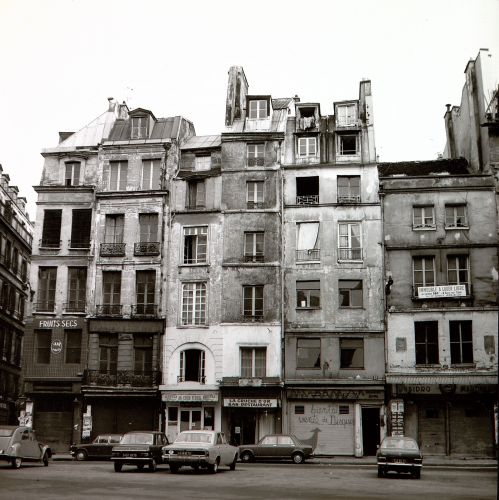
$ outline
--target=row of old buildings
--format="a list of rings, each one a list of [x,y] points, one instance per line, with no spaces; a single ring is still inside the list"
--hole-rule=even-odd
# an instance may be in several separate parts
[[[56,451],[66,451],[70,444],[101,434],[148,428],[163,429],[171,440],[184,429],[216,428],[225,431],[233,444],[250,443],[271,432],[290,432],[313,444],[316,454],[373,455],[383,435],[404,433],[418,439],[425,454],[492,456],[497,438],[497,303],[498,235],[495,169],[499,161],[497,94],[476,100],[477,84],[463,90],[463,103],[447,111],[448,158],[424,162],[379,163],[376,159],[371,81],[361,80],[357,99],[334,102],[332,115],[323,115],[319,103],[252,94],[242,67],[229,69],[224,131],[220,135],[196,136],[193,123],[183,117],[157,118],[151,111],[110,100],[107,111],[77,132],[61,132],[58,146],[43,151],[44,165],[38,196],[25,323],[23,389],[17,410]],[[489,57],[483,50],[467,67],[467,81],[476,82]],[[487,150],[477,163],[466,151]],[[473,138],[465,118],[477,120]],[[473,114],[464,103],[478,102]]]

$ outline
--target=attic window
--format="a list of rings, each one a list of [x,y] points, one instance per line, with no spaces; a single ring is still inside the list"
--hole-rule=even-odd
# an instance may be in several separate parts
[[[315,107],[300,107],[299,110],[300,116],[303,118],[310,117],[314,117],[315,115]]]
[[[250,100],[249,103],[249,119],[263,119],[267,118],[268,114],[267,105],[267,100]]]
[[[131,117],[131,139],[139,139],[147,137],[147,132],[148,118],[145,116],[138,117]]]

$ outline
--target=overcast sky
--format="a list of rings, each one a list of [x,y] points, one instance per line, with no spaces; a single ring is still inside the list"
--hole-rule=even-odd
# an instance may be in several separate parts
[[[333,101],[357,98],[360,79],[368,78],[372,80],[376,149],[381,161],[435,159],[445,146],[444,112],[446,103],[460,104],[466,61],[476,57],[480,48],[488,48],[499,66],[499,0],[361,0],[287,1],[187,0],[177,2],[149,0],[0,0],[0,163],[28,202],[29,215],[34,219],[36,195],[31,186],[39,184],[43,163],[41,149],[58,145],[58,131],[76,131],[106,110],[108,96],[127,103],[130,108],[141,107],[149,109],[158,117],[182,115],[194,122],[197,135],[220,134],[224,125],[227,72],[231,65],[243,66],[252,93],[271,94],[273,98],[299,95],[302,101],[320,102],[322,114],[331,114]]]

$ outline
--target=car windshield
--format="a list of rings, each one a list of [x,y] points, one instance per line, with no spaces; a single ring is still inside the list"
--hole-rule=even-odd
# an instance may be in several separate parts
[[[418,445],[414,440],[406,438],[398,437],[390,437],[383,440],[381,447],[382,449],[391,448],[399,449],[418,450]]]
[[[9,437],[13,435],[14,429],[0,428],[0,437]]]
[[[149,433],[132,433],[124,435],[121,441],[121,444],[143,444],[152,445],[154,442],[154,438],[153,434]]]
[[[205,443],[212,444],[212,434],[208,433],[181,432],[177,437],[174,442],[177,443],[181,442],[194,443]]]

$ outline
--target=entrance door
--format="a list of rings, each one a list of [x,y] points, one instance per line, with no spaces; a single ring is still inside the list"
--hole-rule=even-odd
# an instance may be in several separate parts
[[[201,430],[201,409],[180,409],[180,431],[195,430]]]
[[[367,407],[362,409],[362,422],[363,448],[364,456],[372,456],[376,455],[377,447],[380,443],[380,417],[379,408],[371,408]]]
[[[243,444],[254,444],[256,441],[256,413],[247,409],[237,410],[234,409],[231,415],[231,443],[235,446],[239,446]]]

